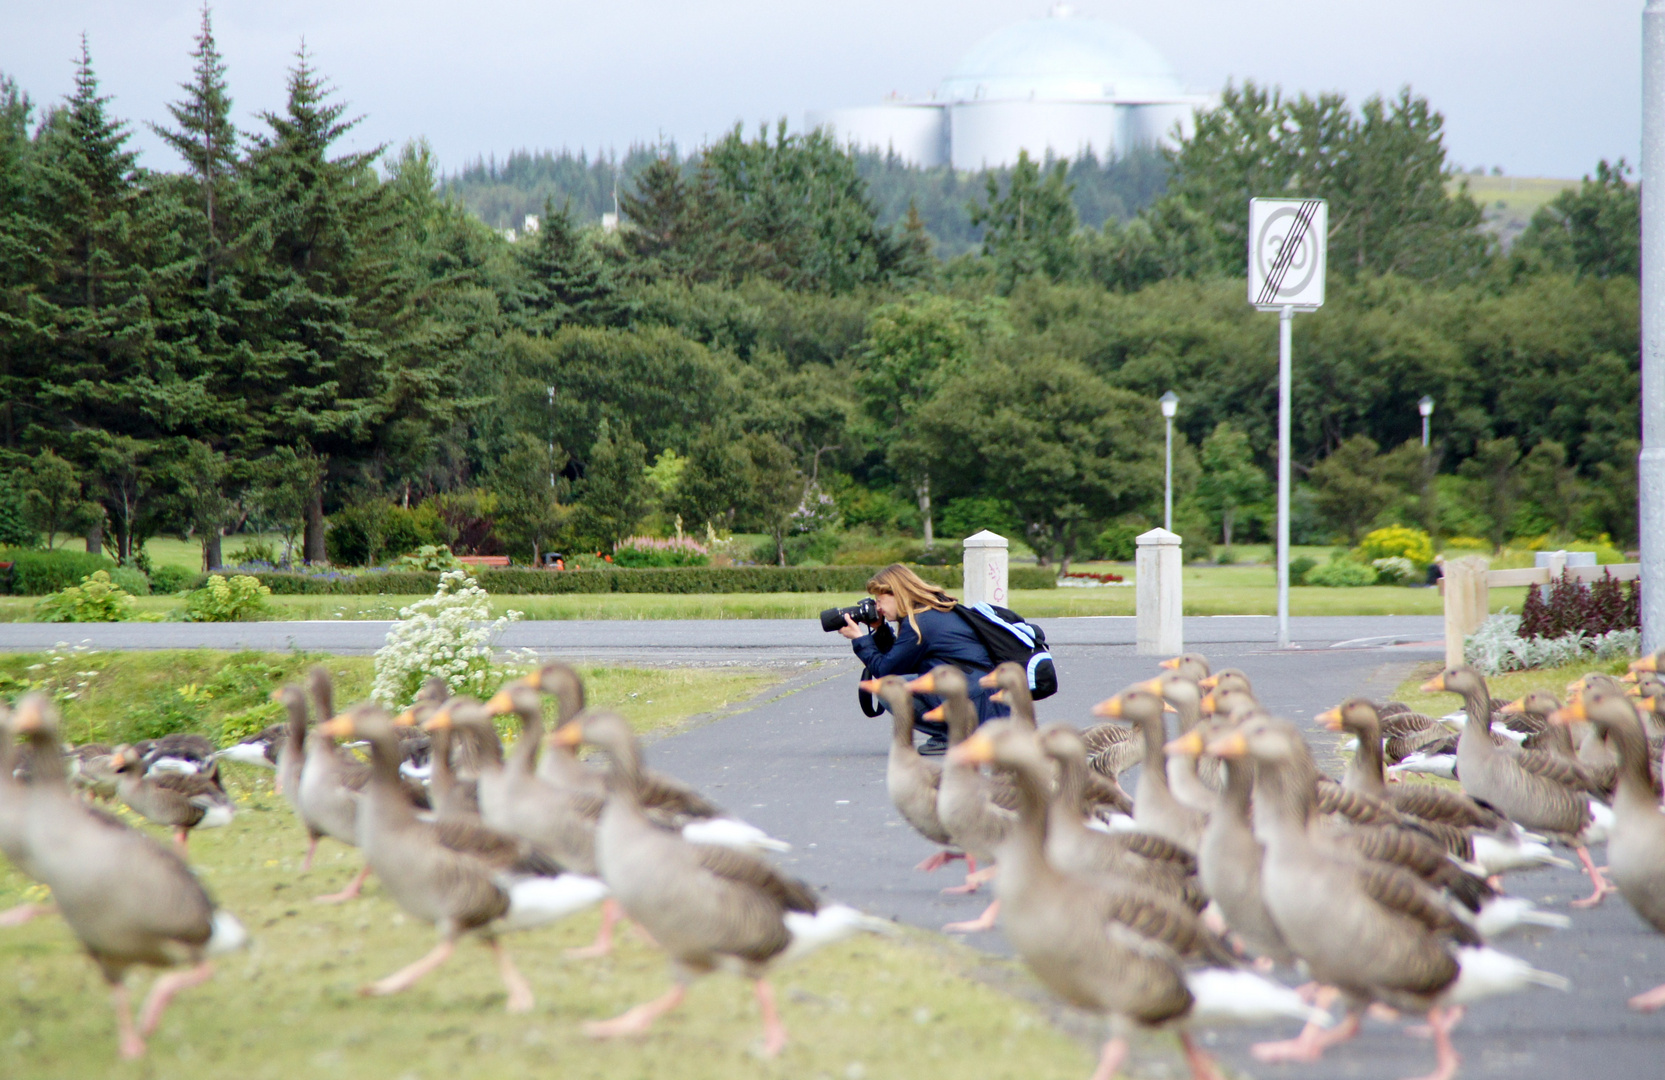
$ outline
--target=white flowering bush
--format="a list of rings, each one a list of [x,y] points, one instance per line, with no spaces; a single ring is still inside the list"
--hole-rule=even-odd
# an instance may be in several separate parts
[[[1371,566],[1376,570],[1378,583],[1383,584],[1407,584],[1418,578],[1416,564],[1408,558],[1400,556],[1390,556],[1371,560]]]
[[[1512,671],[1561,666],[1585,659],[1603,660],[1623,656],[1634,656],[1640,652],[1640,630],[1631,629],[1592,635],[1575,632],[1555,638],[1523,638],[1518,635],[1520,616],[1501,612],[1492,616],[1464,641],[1464,651],[1467,662],[1483,674],[1490,676]]]
[[[494,659],[493,641],[506,625],[521,618],[519,611],[510,611],[496,620],[490,620],[489,596],[465,570],[442,572],[435,595],[399,610],[400,620],[389,630],[384,646],[375,653],[375,678],[371,693],[374,699],[391,708],[403,708],[411,702],[425,680],[434,675],[444,680],[453,694],[467,694],[482,698],[496,689],[505,676],[505,668]]]

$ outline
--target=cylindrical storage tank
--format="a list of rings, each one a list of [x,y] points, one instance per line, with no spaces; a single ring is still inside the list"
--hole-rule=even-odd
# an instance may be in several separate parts
[[[897,103],[877,106],[808,111],[805,120],[807,129],[830,127],[840,142],[868,150],[893,153],[908,164],[926,167],[942,165],[947,161],[947,133],[943,106],[937,104],[915,103]]]
[[[1128,148],[1137,145],[1152,145],[1175,146],[1178,141],[1175,137],[1176,124],[1182,137],[1189,137],[1194,130],[1195,114],[1198,104],[1178,102],[1132,104],[1124,106],[1127,118],[1124,127]]]
[[[1027,150],[1032,160],[1043,160],[1049,152],[1056,158],[1075,158],[1089,148],[1102,160],[1120,152],[1118,105],[1100,101],[981,100],[956,103],[949,107],[952,166],[961,171],[1014,165],[1021,150]]]

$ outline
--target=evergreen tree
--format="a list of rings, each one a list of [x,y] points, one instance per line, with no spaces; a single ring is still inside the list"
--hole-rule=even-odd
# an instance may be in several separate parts
[[[202,7],[200,29],[192,56],[196,62],[193,81],[180,85],[187,95],[184,100],[167,106],[178,127],[174,130],[151,124],[152,129],[182,157],[197,188],[195,206],[201,215],[201,253],[204,286],[212,288],[227,224],[225,203],[238,166],[238,138],[231,117],[232,100],[226,83],[226,67],[216,45],[212,29],[210,8],[206,4]]]
[[[36,385],[31,356],[39,347],[26,319],[27,299],[40,275],[36,253],[41,249],[38,225],[29,208],[30,161],[33,150],[29,129],[33,109],[31,101],[10,78],[0,73],[0,447],[15,449],[28,419]]]
[[[512,323],[529,332],[549,335],[563,325],[619,325],[628,321],[628,306],[619,293],[613,269],[601,258],[573,221],[570,202],[557,210],[552,200],[546,202],[537,235],[518,244],[516,254],[524,273],[517,311],[511,312]]]
[[[575,487],[576,503],[572,524],[573,531],[582,541],[609,552],[617,542],[632,534],[651,506],[651,492],[645,474],[646,448],[633,438],[628,425],[623,425],[616,434],[604,419],[597,439],[590,449],[582,478]]]
[[[1640,189],[1625,179],[1630,170],[1623,158],[1612,164],[1605,160],[1598,162],[1595,178],[1586,175],[1578,190],[1564,191],[1535,213],[1526,230],[1517,239],[1512,252],[1520,259],[1536,257],[1552,269],[1600,278],[1619,276],[1637,277],[1640,272]]]
[[[1009,292],[1017,282],[1039,275],[1055,282],[1074,274],[1076,269],[1075,232],[1078,222],[1063,161],[1051,166],[1043,180],[1039,166],[1021,150],[1003,196],[995,175],[987,176],[984,203],[969,206],[971,222],[984,228],[984,254],[993,260],[1003,290]]]
[[[542,553],[553,550],[572,509],[562,503],[570,484],[563,473],[568,463],[567,455],[560,448],[521,432],[493,467],[489,480],[491,489],[497,497],[494,517],[497,530],[510,550],[518,554],[529,553],[534,564],[539,563]]]

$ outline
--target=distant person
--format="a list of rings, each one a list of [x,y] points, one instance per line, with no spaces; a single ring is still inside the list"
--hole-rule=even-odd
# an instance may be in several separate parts
[[[866,583],[884,621],[873,631],[845,616],[846,625],[837,631],[852,641],[854,654],[863,661],[872,678],[894,674],[914,678],[941,664],[952,664],[966,673],[980,722],[1008,714],[1005,708],[988,700],[988,691],[978,686],[976,680],[994,667],[994,662],[970,625],[955,610],[958,602],[901,564],[891,564]],[[929,736],[919,749],[921,754],[943,754],[947,744],[946,723],[916,719],[942,701],[937,695],[915,695],[915,728]]]

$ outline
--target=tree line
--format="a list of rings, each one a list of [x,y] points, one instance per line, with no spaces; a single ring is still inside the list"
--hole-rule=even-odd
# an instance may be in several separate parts
[[[355,121],[303,51],[289,74],[287,102],[246,133],[232,125],[230,81],[205,11],[189,77],[158,130],[186,164],[174,172],[141,168],[84,45],[72,95],[44,110],[0,76],[0,543],[75,537],[134,561],[151,535],[195,537],[213,567],[227,532],[276,528],[308,562],[329,558],[331,524],[377,538],[423,519],[427,534],[475,551],[601,551],[639,529],[765,533],[775,561],[830,558],[840,533],[882,536],[993,527],[1020,535],[1046,560],[1090,553],[1109,530],[1159,521],[1163,477],[1157,395],[1178,392],[1176,479],[1181,531],[1231,541],[1264,536],[1275,416],[1275,324],[1246,305],[1241,276],[1248,195],[1317,195],[1331,200],[1331,303],[1298,321],[1295,399],[1296,537],[1320,543],[1395,520],[1447,535],[1634,537],[1638,383],[1638,200],[1623,163],[1607,164],[1549,205],[1507,252],[1488,238],[1445,158],[1441,116],[1410,91],[1361,104],[1234,86],[1177,149],[1117,163],[1022,161],[998,173],[894,181],[896,169],[817,133],[736,129],[694,154],[636,153],[616,195],[625,224],[606,234],[552,184],[531,231],[511,242],[465,205],[422,142],[349,154],[338,145]],[[934,238],[917,195],[947,190],[980,240],[961,253]],[[1082,190],[1113,172],[1138,196],[1094,221],[1082,212]],[[569,181],[609,200],[619,176],[580,162]],[[1421,448],[1415,401],[1436,398],[1433,445]]]

